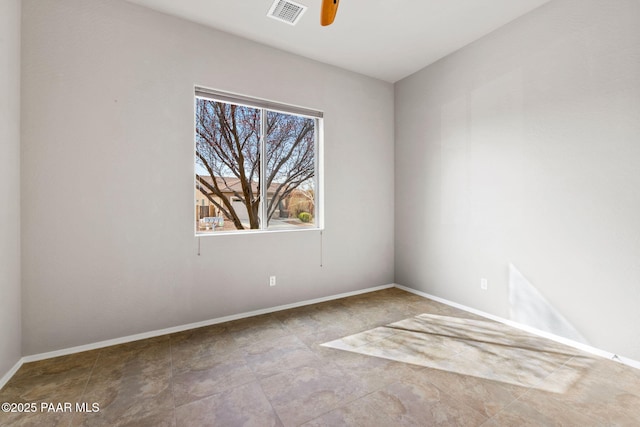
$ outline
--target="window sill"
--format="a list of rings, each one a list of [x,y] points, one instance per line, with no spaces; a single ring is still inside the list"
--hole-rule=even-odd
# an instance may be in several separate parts
[[[322,232],[324,229],[324,227],[315,228],[296,229],[268,230],[240,230],[218,231],[214,231],[206,233],[195,233],[194,237],[198,238],[202,237],[221,236],[253,235],[260,234],[271,234],[292,233],[315,232]]]

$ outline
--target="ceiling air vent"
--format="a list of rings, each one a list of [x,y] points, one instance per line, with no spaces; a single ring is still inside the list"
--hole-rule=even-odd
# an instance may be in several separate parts
[[[267,16],[292,25],[295,25],[306,10],[307,7],[289,0],[275,0],[267,14]]]

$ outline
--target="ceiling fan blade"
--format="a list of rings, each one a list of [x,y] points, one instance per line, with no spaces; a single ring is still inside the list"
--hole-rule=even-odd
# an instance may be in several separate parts
[[[339,0],[323,0],[322,4],[321,17],[321,26],[327,26],[333,23],[338,9]]]

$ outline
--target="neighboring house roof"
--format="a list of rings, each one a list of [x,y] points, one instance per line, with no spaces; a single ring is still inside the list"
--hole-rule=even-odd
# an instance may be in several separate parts
[[[230,193],[232,194],[236,192],[242,195],[242,184],[240,179],[236,177],[216,177],[216,179],[218,186],[223,193]],[[276,183],[272,183],[268,190],[268,194],[274,194],[280,184]],[[200,175],[204,180],[211,184],[213,183],[212,177]],[[255,194],[258,191],[257,186],[257,182],[252,182],[252,190]],[[205,186],[201,189],[207,190]]]

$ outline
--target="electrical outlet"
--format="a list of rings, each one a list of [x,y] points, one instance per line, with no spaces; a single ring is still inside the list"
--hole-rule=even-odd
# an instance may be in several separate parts
[[[481,278],[480,281],[480,288],[483,290],[487,290],[488,288],[488,280],[485,278]]]
[[[272,286],[270,287],[276,286],[276,276],[270,276],[269,281],[269,286]]]

